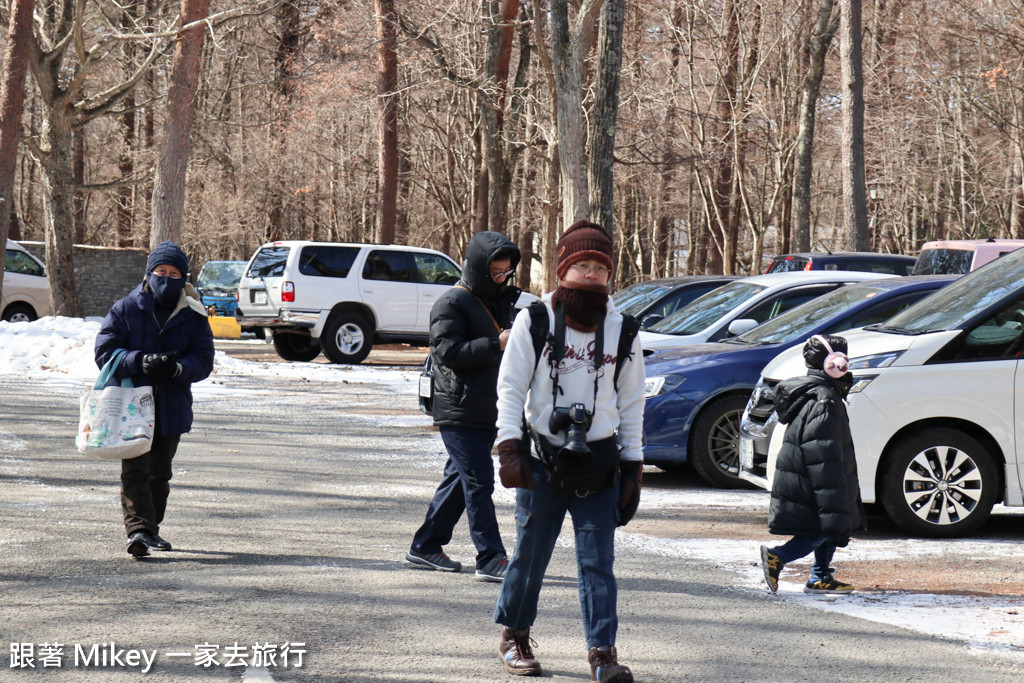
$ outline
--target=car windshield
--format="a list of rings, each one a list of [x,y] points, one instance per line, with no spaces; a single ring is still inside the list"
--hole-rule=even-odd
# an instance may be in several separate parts
[[[197,280],[197,287],[201,290],[228,290],[233,291],[237,289],[241,277],[245,269],[246,262],[242,261],[234,262],[223,261],[219,262],[209,262],[205,264]]]
[[[672,288],[670,284],[650,282],[645,282],[632,285],[615,293],[612,297],[616,311],[624,314],[635,315]]]
[[[1019,291],[1024,278],[1024,249],[1020,249],[963,276],[932,295],[911,306],[884,322],[874,329],[904,334],[921,334],[932,331],[961,329],[965,323],[999,301]]]
[[[765,273],[791,272],[804,271],[810,260],[804,257],[788,256],[777,256]]]
[[[833,291],[797,307],[735,338],[732,342],[760,345],[788,342],[808,336],[811,329],[861,302],[875,297],[880,291],[876,288],[864,285],[850,285]]]
[[[958,274],[965,274],[969,272],[974,252],[969,250],[945,248],[941,249],[928,249],[921,252],[913,270],[913,275]]]
[[[699,333],[731,311],[764,290],[766,286],[737,281],[725,285],[696,299],[663,320],[650,327],[649,331],[663,334],[686,335]]]

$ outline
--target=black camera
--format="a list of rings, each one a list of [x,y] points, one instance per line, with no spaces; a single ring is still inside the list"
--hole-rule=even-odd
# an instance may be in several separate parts
[[[592,414],[587,411],[583,403],[575,403],[568,407],[555,407],[549,418],[549,430],[553,434],[566,430],[566,441],[557,454],[562,458],[580,460],[586,460],[592,455],[587,443],[586,436],[592,422]]]

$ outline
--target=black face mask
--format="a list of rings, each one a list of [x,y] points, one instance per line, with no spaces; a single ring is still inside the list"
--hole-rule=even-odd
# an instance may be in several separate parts
[[[174,278],[167,276],[162,276],[151,273],[147,277],[147,282],[154,296],[159,304],[165,306],[171,306],[178,302],[185,285],[185,278]]]

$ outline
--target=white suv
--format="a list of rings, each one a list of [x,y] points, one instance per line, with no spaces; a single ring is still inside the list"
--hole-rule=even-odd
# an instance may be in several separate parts
[[[282,241],[263,244],[250,259],[239,283],[237,318],[242,326],[272,328],[274,348],[285,360],[312,361],[321,351],[333,363],[358,363],[365,359],[375,341],[395,341],[428,344],[430,313],[435,300],[461,277],[461,269],[452,259],[438,251],[408,246],[298,241]]]
[[[881,502],[887,514],[903,529],[917,535],[943,537],[962,536],[979,529],[997,502],[1024,507],[1024,253],[1021,248],[959,279],[884,322],[848,334],[850,366],[855,382],[847,399],[864,503]],[[800,345],[780,354],[765,367],[741,421],[741,476],[769,486],[783,431],[771,424],[771,392],[780,380],[806,373]],[[761,461],[757,454],[767,439],[767,461]]]
[[[39,317],[49,315],[48,283],[44,265],[23,247],[8,238],[6,244],[5,263],[2,298],[0,305],[0,319],[10,322],[31,322]]]

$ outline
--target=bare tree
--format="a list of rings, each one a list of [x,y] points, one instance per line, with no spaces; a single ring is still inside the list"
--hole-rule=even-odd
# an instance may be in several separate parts
[[[844,226],[853,250],[866,251],[870,249],[870,237],[868,233],[864,147],[864,88],[862,54],[862,15],[861,0],[840,0],[841,24],[841,37],[840,44],[842,75],[842,141]]]
[[[191,133],[196,111],[195,98],[198,87],[205,25],[197,24],[181,31],[176,40],[168,90],[168,106],[164,124],[164,137],[154,181],[153,198],[153,221],[150,240],[150,248],[166,240],[181,242],[187,171],[191,145]],[[181,0],[181,24],[185,26],[204,20],[208,15],[209,0]]]
[[[0,75],[0,249],[0,295],[2,295],[2,284],[5,262],[6,242],[9,232],[10,220],[14,207],[13,196],[18,144],[20,136],[28,59],[32,38],[32,17],[35,0],[12,0],[8,33],[8,42],[3,55],[3,69]]]
[[[619,99],[619,85],[622,62],[622,47],[625,0],[605,0],[601,11],[597,45],[596,92],[591,121],[588,173],[590,218],[604,227],[610,234],[614,235],[613,179],[615,140]]]
[[[393,0],[375,0],[378,48],[377,92],[379,104],[378,133],[378,181],[377,226],[380,244],[394,243],[395,233],[399,157],[398,140],[398,88],[397,29],[398,20]]]

